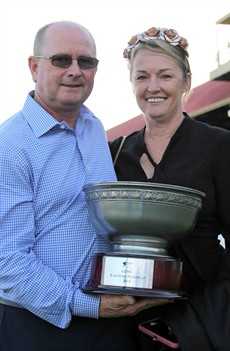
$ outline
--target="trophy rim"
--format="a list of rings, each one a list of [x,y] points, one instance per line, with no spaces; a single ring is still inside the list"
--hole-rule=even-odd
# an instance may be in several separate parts
[[[198,190],[194,188],[176,185],[172,184],[160,183],[151,183],[131,181],[112,181],[108,182],[97,182],[85,184],[83,187],[83,189],[85,193],[89,192],[91,189],[92,191],[99,190],[106,190],[111,189],[116,190],[120,188],[122,189],[131,190],[139,190],[143,191],[148,190],[162,190],[175,191],[182,194],[186,195],[187,193],[191,195],[192,194],[197,195],[202,198],[206,198],[206,194],[202,191]]]

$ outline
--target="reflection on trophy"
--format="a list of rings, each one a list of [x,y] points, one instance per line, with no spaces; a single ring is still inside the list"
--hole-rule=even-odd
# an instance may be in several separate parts
[[[94,255],[93,260],[90,280],[84,290],[86,292],[117,294],[128,294],[138,296],[148,296],[180,298],[186,297],[186,292],[182,290],[183,272],[183,265],[181,261],[169,255],[168,250],[172,244],[186,236],[193,230],[205,196],[203,192],[194,189],[178,186],[165,184],[122,181],[114,182],[87,184],[84,189],[92,223],[99,235],[104,235],[111,241],[112,251]]]

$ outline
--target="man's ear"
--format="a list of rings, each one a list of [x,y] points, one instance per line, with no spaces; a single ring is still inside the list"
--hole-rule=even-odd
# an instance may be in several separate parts
[[[37,66],[38,68],[37,60],[34,56],[30,56],[28,59],[28,64],[32,77],[32,78],[35,83],[37,80]]]

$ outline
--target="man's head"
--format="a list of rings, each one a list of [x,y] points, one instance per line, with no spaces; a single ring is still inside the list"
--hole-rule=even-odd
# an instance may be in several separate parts
[[[64,21],[49,24],[40,29],[35,38],[33,55],[29,59],[29,65],[33,79],[35,83],[35,100],[52,115],[58,120],[60,115],[63,121],[63,116],[70,118],[76,118],[84,101],[88,98],[93,88],[95,75],[97,70],[96,49],[95,43],[91,34],[86,28],[79,24],[71,22]]]

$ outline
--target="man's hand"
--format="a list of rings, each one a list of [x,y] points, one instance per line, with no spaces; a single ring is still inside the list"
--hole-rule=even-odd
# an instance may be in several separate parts
[[[125,295],[116,295],[102,294],[101,299],[99,313],[99,317],[103,318],[116,317],[130,316],[134,315],[143,310],[151,307],[174,302],[170,299],[157,297],[153,298],[147,297],[149,298],[143,298]]]

